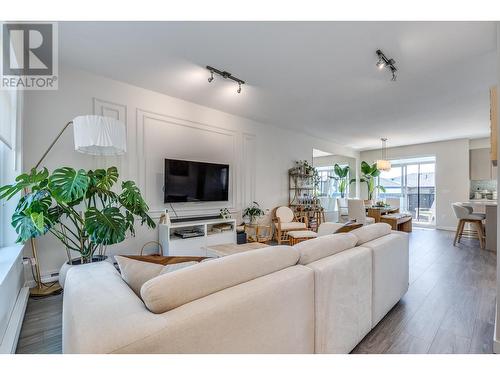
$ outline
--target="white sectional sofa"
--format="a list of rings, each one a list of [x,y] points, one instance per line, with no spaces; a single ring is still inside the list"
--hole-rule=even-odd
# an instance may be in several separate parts
[[[71,268],[66,278],[63,307],[63,353],[349,353],[399,300],[408,289],[408,234],[392,231],[388,224],[375,224],[360,228],[350,233],[329,235],[302,242],[294,246],[275,246],[212,260],[156,277],[142,285],[140,298],[131,290],[111,264],[103,262]]]

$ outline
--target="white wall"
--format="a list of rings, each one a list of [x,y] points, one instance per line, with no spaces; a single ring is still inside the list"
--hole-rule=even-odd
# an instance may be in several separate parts
[[[479,149],[486,148],[490,148],[491,144],[491,141],[489,137],[485,137],[487,138],[483,138],[471,139],[469,141],[469,150]]]
[[[43,163],[51,170],[63,165],[85,168],[92,168],[116,165],[121,173],[121,177],[136,180],[150,205],[153,217],[157,218],[164,207],[161,190],[164,158],[178,158],[230,163],[232,172],[232,190],[228,206],[236,213],[253,200],[257,200],[262,207],[270,209],[277,205],[286,204],[288,196],[287,171],[297,159],[312,159],[312,147],[336,154],[359,157],[358,153],[347,147],[303,134],[260,123],[137,87],[64,66],[60,72],[59,90],[39,92],[33,91],[27,93],[25,108],[24,157],[26,167],[34,164],[64,124],[76,116],[95,113],[119,118],[126,123],[128,135],[128,150],[125,156],[117,158],[97,158],[76,153],[73,149],[72,130],[67,131]],[[48,235],[38,240],[42,271],[46,275],[56,272],[65,259],[65,252],[59,243]],[[137,236],[111,249],[112,253],[136,253],[147,240],[157,239],[157,230],[151,231],[145,228],[137,228]],[[176,210],[184,215],[217,213],[222,204],[178,204]]]
[[[436,225],[438,229],[455,230],[457,222],[453,213],[451,206],[453,202],[469,200],[469,141],[465,139],[437,142],[392,148],[388,148],[388,154],[390,159],[395,159],[428,156],[436,156]],[[373,150],[361,152],[360,159],[371,163],[380,157],[380,150]]]
[[[500,236],[497,235],[497,295],[496,302],[497,300],[496,312],[495,327],[494,340],[494,344],[493,348],[495,353],[500,354],[500,258],[498,255],[500,247]],[[497,89],[500,88],[500,22],[497,22],[497,81]],[[497,209],[497,233],[500,233],[500,209]],[[500,119],[496,119],[498,120],[497,127],[497,137],[500,137]],[[497,108],[500,108],[500,96],[497,95]],[[497,142],[497,155],[500,155],[500,146]],[[497,183],[500,187],[500,172],[497,176]]]

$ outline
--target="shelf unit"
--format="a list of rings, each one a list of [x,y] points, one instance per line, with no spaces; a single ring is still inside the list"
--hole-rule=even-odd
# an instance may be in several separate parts
[[[316,229],[323,219],[324,211],[316,194],[316,188],[314,185],[314,175],[312,174],[297,173],[295,168],[289,169],[289,194],[288,205],[294,212],[297,217],[307,217],[309,225],[312,229]]]
[[[215,256],[207,251],[207,247],[221,244],[236,243],[236,219],[208,219],[204,220],[179,222],[169,224],[159,224],[159,241],[163,248],[163,255],[168,256]],[[194,229],[199,230],[202,235],[196,237],[184,238],[175,235],[175,231],[186,229]],[[213,227],[222,224],[228,224],[231,228],[225,231],[217,232]]]

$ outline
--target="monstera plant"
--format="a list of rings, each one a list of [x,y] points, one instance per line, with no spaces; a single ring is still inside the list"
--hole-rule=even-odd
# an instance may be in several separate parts
[[[62,242],[66,248],[78,252],[82,263],[91,262],[94,254],[98,248],[122,242],[128,233],[135,235],[134,224],[136,218],[151,228],[155,228],[155,223],[147,213],[149,209],[134,181],[125,181],[121,183],[121,191],[116,192],[112,189],[117,182],[119,175],[116,167],[86,171],[82,169],[78,170],[68,167],[55,169],[51,175],[46,168],[38,171],[33,168],[30,173],[22,174],[16,178],[15,184],[0,187],[0,199],[8,200],[16,197],[19,192],[23,191],[12,218],[12,224],[18,236],[17,242],[23,242],[50,232]]]
[[[366,161],[362,161],[360,166],[361,172],[361,178],[358,180],[367,184],[368,199],[373,200],[375,191],[378,190],[385,192],[385,188],[382,186],[377,184],[376,178],[380,175],[380,171],[377,167],[376,163],[369,165]],[[354,178],[350,182],[352,183],[356,181]]]

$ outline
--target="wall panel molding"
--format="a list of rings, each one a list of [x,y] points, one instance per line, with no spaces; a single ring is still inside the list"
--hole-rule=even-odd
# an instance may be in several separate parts
[[[152,167],[148,158],[148,152],[146,143],[151,126],[155,122],[160,123],[164,126],[169,127],[171,132],[176,128],[180,129],[195,135],[199,140],[192,139],[194,143],[185,147],[197,147],[193,145],[208,137],[215,137],[220,140],[227,140],[227,148],[220,150],[222,154],[229,154],[230,174],[230,193],[229,202],[225,205],[215,202],[174,204],[175,210],[182,216],[201,214],[217,213],[221,207],[227,207],[232,211],[239,210],[240,179],[241,153],[236,152],[239,139],[238,132],[220,127],[158,113],[136,108],[136,135],[138,183],[151,207],[151,214],[156,215],[170,205],[158,201],[158,197],[151,197],[149,193],[153,187],[149,185],[153,183],[159,183],[158,178],[148,174]],[[188,151],[185,157],[178,157],[182,159],[196,160],[196,157],[190,157]],[[167,149],[164,155],[175,158],[179,156],[173,154],[169,154]],[[168,136],[164,136],[167,144],[169,140]],[[149,152],[158,152],[153,149]]]
[[[127,133],[128,133],[127,114],[127,107],[125,104],[121,104],[93,97],[92,99],[93,103],[93,114],[96,115],[113,118],[122,122],[125,124]],[[128,150],[130,150],[129,141],[127,138],[127,153],[122,156],[113,156],[109,157],[97,156],[93,156],[93,163],[94,169],[113,166],[117,167],[120,174],[120,178],[124,180],[128,179],[128,162],[129,158],[128,154]]]
[[[255,201],[256,181],[256,134],[244,133],[242,135],[242,153],[241,151],[242,159],[242,169],[241,174],[242,178],[241,187],[241,206],[242,208],[246,207]]]

